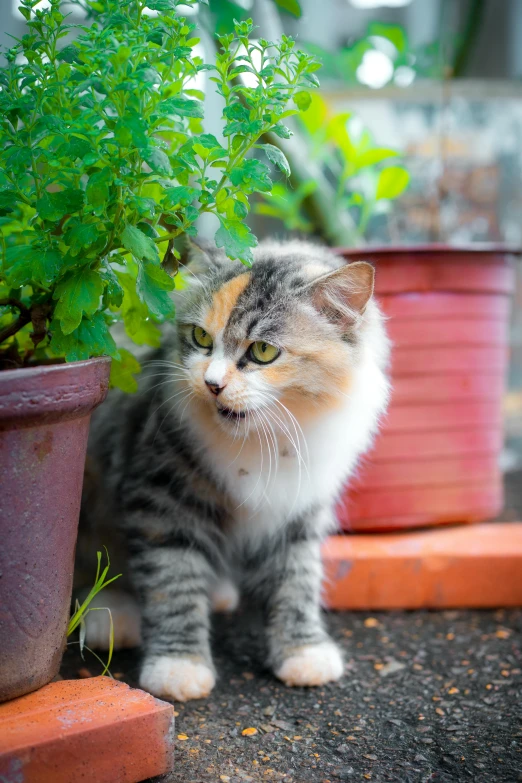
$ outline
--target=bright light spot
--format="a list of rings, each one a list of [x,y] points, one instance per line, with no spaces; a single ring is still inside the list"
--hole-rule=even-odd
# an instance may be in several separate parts
[[[413,0],[349,0],[353,7],[364,9],[371,9],[381,7],[402,7],[410,4]]]
[[[394,81],[397,86],[402,87],[406,87],[410,85],[414,81],[415,77],[415,70],[407,66],[401,66],[396,69],[394,76]]]
[[[83,9],[78,6],[71,3],[64,2],[61,8],[62,13],[66,14],[70,14],[76,19],[85,17],[85,13]],[[32,10],[32,15],[33,17],[36,10],[43,11],[49,10],[50,6],[50,0],[41,0]],[[19,13],[18,9],[20,4],[18,0],[12,0],[12,10],[16,17]]]
[[[50,0],[41,0],[41,2],[36,6],[34,10],[47,10],[50,6]],[[18,0],[12,0],[12,9],[14,14],[18,13],[18,8],[20,4]]]
[[[397,57],[397,49],[391,41],[381,36],[369,36],[369,41],[374,45],[375,49],[382,52],[393,60]]]
[[[389,82],[393,75],[394,69],[393,63],[387,55],[380,51],[370,50],[365,53],[361,64],[357,69],[356,74],[359,82],[375,89],[381,88]]]
[[[183,17],[187,17],[194,16],[197,12],[197,6],[179,5],[177,8],[178,13]],[[161,13],[156,10],[152,10],[148,8],[144,8],[144,15],[151,17],[156,17]]]
[[[202,91],[206,88],[206,71],[199,71],[196,75],[190,78],[186,84],[186,89],[194,89]],[[200,42],[193,47],[191,57],[199,57],[205,62],[205,49],[202,43]]]
[[[349,118],[347,123],[347,127],[349,134],[350,138],[356,142],[360,139],[365,128],[364,124],[362,120],[359,116],[355,115]]]

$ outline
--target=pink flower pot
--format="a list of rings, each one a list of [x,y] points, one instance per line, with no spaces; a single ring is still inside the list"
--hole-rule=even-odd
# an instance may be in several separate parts
[[[512,261],[516,251],[492,246],[451,247],[438,246],[387,248],[341,251],[348,260],[365,259],[376,266],[376,295],[387,318],[392,347],[391,375],[393,387],[390,408],[373,448],[363,461],[337,509],[343,529],[350,531],[385,531],[450,523],[482,521],[496,516],[503,507],[502,480],[498,464],[502,443],[502,402],[508,358],[508,326],[510,298],[514,285]]]
[[[0,372],[0,702],[34,690],[49,682],[58,672],[63,651],[70,608],[75,549],[90,413],[107,395],[110,359],[104,357],[85,361]]]

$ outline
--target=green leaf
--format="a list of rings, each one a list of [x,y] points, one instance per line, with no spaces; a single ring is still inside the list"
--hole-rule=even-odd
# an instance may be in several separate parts
[[[168,156],[161,148],[153,147],[142,151],[142,156],[152,170],[164,176],[172,176],[172,168]]]
[[[0,190],[0,213],[3,215],[10,213],[14,210],[16,203],[20,200],[15,190],[8,188],[6,189]]]
[[[197,118],[204,118],[203,104],[199,101],[179,96],[162,100],[158,106],[158,110],[163,114]]]
[[[146,148],[149,141],[146,132],[148,128],[148,123],[136,112],[130,112],[116,122],[114,130],[114,138],[124,147],[129,147],[133,145],[139,148]]]
[[[398,152],[390,148],[374,148],[362,153],[356,157],[355,164],[359,169],[373,165],[389,158],[398,156]]]
[[[249,266],[253,263],[253,257],[251,252],[251,248],[257,246],[257,239],[250,231],[247,225],[241,222],[221,219],[221,225],[215,235],[215,243],[218,248],[223,248],[227,256],[232,259],[238,259]]]
[[[98,228],[98,224],[92,223],[80,223],[69,228],[65,235],[65,242],[70,246],[70,255],[74,257],[84,248],[88,248],[95,244],[99,237]]]
[[[6,158],[6,168],[14,173],[18,173],[24,171],[31,161],[31,150],[27,147],[11,147],[8,152]]]
[[[156,201],[151,198],[136,196],[132,200],[132,208],[136,209],[139,215],[150,219],[154,218],[156,210]]]
[[[275,0],[276,5],[285,11],[291,14],[297,18],[300,18],[302,13],[300,5],[298,0]]]
[[[146,6],[151,10],[158,11],[162,11],[175,10],[179,4],[179,0],[147,0]]]
[[[276,146],[269,144],[264,144],[262,146],[269,160],[275,165],[288,177],[291,173],[290,167],[284,153]]]
[[[79,54],[79,50],[74,44],[70,44],[62,49],[57,55],[57,58],[70,64],[76,63],[80,62]]]
[[[119,282],[124,292],[124,295],[121,310],[126,333],[137,345],[147,345],[153,347],[159,347],[161,340],[161,332],[154,322],[150,318],[147,307],[140,301],[136,289],[136,280],[132,275],[126,272],[117,272],[116,274]]]
[[[61,329],[64,335],[70,334],[80,325],[83,315],[91,315],[98,310],[103,292],[103,281],[100,275],[87,266],[75,272],[69,273],[64,279],[59,282],[54,291],[53,298],[58,300],[55,310],[55,317],[60,323]]]
[[[54,221],[60,220],[67,215],[78,212],[82,209],[84,201],[84,194],[82,190],[76,189],[66,189],[58,192],[49,192],[45,191],[43,195],[36,203],[36,208],[40,217],[45,220]]]
[[[272,129],[275,134],[281,138],[288,139],[292,137],[292,131],[288,127],[281,123],[277,123]]]
[[[134,226],[127,224],[121,236],[121,240],[124,247],[136,258],[140,260],[146,260],[159,263],[159,253],[156,245],[151,238],[147,237],[144,233]]]
[[[83,159],[91,150],[91,144],[87,140],[75,136],[71,136],[66,149],[65,155],[74,159]]]
[[[165,205],[167,209],[174,209],[180,206],[188,207],[200,192],[198,189],[187,186],[178,186],[180,187],[168,188],[165,191]]]
[[[266,192],[271,190],[272,184],[270,177],[270,169],[263,163],[255,159],[250,159],[245,161],[239,166],[235,167],[230,173],[230,180],[234,185],[243,187],[246,192],[252,192],[257,191]]]
[[[110,265],[107,264],[100,272],[105,283],[105,287],[104,298],[108,306],[118,308],[122,305],[124,293],[123,289],[116,274]]]
[[[300,90],[294,94],[293,99],[294,103],[296,104],[300,111],[306,111],[310,106],[312,101],[311,96],[309,92],[304,90]]]
[[[107,355],[116,357],[119,355],[117,347],[110,333],[104,317],[100,311],[88,318],[83,318],[77,328],[68,333],[63,331],[62,323],[56,318],[51,322],[50,330],[52,335],[50,347],[52,352],[58,356],[64,356],[68,362],[88,359],[93,356]]]
[[[148,34],[146,40],[155,44],[162,47],[163,41],[163,33],[159,30],[154,30]]]
[[[141,366],[137,359],[125,348],[119,348],[120,359],[114,358],[111,364],[110,381],[111,387],[116,387],[128,393],[133,393],[137,391],[138,385],[134,375],[141,373]]]
[[[161,81],[161,77],[156,69],[145,65],[137,69],[135,74],[137,79],[142,82],[150,85],[159,84]]]
[[[175,283],[161,268],[153,266],[149,264],[142,264],[139,269],[137,280],[137,290],[138,296],[141,302],[146,305],[151,314],[160,320],[170,317],[175,313],[174,304],[166,291],[173,290]]]
[[[43,249],[29,245],[15,245],[7,248],[5,256],[5,280],[11,288],[18,288],[33,282],[49,285],[57,278],[63,262],[63,258],[60,252],[53,248],[47,247]]]
[[[240,219],[244,219],[248,214],[248,208],[246,204],[241,201],[235,200],[233,206],[234,215]]]
[[[404,192],[408,185],[410,180],[410,176],[407,170],[402,167],[389,167],[382,170],[379,176],[376,193],[376,200],[385,199],[391,200],[398,197]]]
[[[95,207],[101,207],[108,203],[109,197],[109,182],[112,176],[111,170],[107,167],[97,171],[90,176],[86,188],[86,198],[88,203]]]

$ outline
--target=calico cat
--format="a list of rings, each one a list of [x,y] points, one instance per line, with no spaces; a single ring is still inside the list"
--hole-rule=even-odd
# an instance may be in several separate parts
[[[342,655],[325,630],[320,607],[321,579],[320,543],[335,527],[334,506],[343,486],[371,441],[389,397],[385,370],[389,351],[383,319],[373,297],[374,269],[365,262],[348,264],[329,250],[303,242],[265,242],[255,249],[252,268],[230,261],[217,248],[194,249],[188,284],[177,304],[176,332],[144,367],[137,395],[112,394],[95,416],[89,454],[91,481],[87,511],[122,531],[128,554],[127,569],[140,607],[144,657],[139,684],[157,696],[183,700],[208,696],[216,677],[209,644],[211,597],[233,609],[241,595],[260,604],[264,610],[269,664],[276,676],[288,685],[318,685],[342,677]],[[128,603],[113,606],[117,644],[138,642],[139,629]],[[103,612],[88,615],[87,644],[99,645]]]

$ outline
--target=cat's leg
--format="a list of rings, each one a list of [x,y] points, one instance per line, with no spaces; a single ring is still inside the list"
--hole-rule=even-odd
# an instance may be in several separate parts
[[[141,645],[141,635],[140,626],[141,620],[139,607],[134,597],[125,591],[109,587],[97,594],[89,605],[89,610],[85,617],[86,634],[85,644],[92,649],[109,650],[111,641],[111,617],[112,619],[113,641],[114,649],[133,648]]]
[[[345,670],[340,650],[326,632],[323,622],[320,603],[322,572],[319,540],[305,540],[289,542],[278,556],[265,563],[263,567],[273,588],[266,597],[267,609],[267,631],[269,650],[269,663],[276,676],[290,686],[315,686],[339,679]]]
[[[159,525],[146,524],[140,519],[140,528],[149,530],[148,539],[135,531],[130,541],[130,572],[141,603],[144,656],[140,678],[140,686],[157,696],[183,701],[207,697],[215,684],[215,671],[212,660],[209,641],[210,586],[215,577],[206,552],[192,538],[171,532],[169,536],[153,540],[149,532]]]

